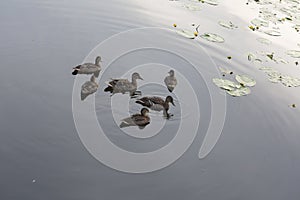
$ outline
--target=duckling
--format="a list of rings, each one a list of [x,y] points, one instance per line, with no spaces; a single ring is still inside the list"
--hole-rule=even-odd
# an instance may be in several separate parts
[[[72,73],[73,75],[82,74],[94,74],[96,78],[97,77],[98,77],[101,70],[101,67],[99,63],[101,62],[101,57],[99,56],[97,56],[95,60],[95,64],[91,63],[85,63],[77,66],[73,68],[73,72]]]
[[[166,86],[167,86],[168,90],[171,92],[173,91],[177,84],[177,79],[176,79],[174,70],[171,70],[167,73],[169,73],[169,76],[165,77],[164,81]]]
[[[96,92],[99,86],[94,75],[92,75],[91,79],[83,84],[81,88],[81,99],[82,101],[88,96]]]
[[[174,107],[175,105],[172,96],[167,96],[165,100],[164,101],[161,97],[154,96],[150,97],[144,97],[137,100],[136,103],[140,104],[151,109],[151,110],[160,111],[164,110],[164,115],[168,118],[171,116],[173,116],[168,113],[169,107],[169,103],[171,103]]]
[[[105,83],[109,86],[104,89],[105,92],[111,92],[112,94],[112,95],[116,93],[120,93],[125,94],[123,93],[129,92],[132,97],[136,92],[137,88],[137,79],[143,80],[143,78],[139,75],[140,74],[136,72],[132,74],[132,82],[126,79],[113,79],[109,82],[107,82]]]
[[[137,126],[141,129],[142,129],[147,125],[150,123],[149,110],[146,108],[142,108],[141,111],[141,113],[135,114],[127,118],[123,119],[119,127],[122,128],[132,126]]]

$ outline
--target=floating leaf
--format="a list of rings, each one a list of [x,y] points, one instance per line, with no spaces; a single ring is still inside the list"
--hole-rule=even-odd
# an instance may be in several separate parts
[[[239,28],[230,21],[228,22],[222,21],[217,22],[219,23],[219,25],[229,29]]]
[[[232,96],[238,97],[247,95],[251,93],[251,92],[250,88],[246,87],[242,87],[231,91],[227,91],[228,94]]]
[[[225,90],[231,91],[237,88],[238,87],[236,83],[232,81],[226,79],[214,78],[213,80],[214,84],[221,88]]]
[[[261,20],[257,18],[256,18],[252,20],[251,23],[256,26],[258,27],[262,26],[267,27],[269,26],[269,23],[266,21]]]
[[[189,4],[185,4],[184,7],[192,11],[200,11],[201,9],[201,7],[197,5]]]
[[[257,38],[257,41],[263,44],[270,45],[272,42],[270,40],[263,38]]]
[[[272,36],[281,36],[281,33],[277,31],[273,30],[267,30],[269,31],[265,31],[264,33]]]
[[[289,50],[285,52],[287,53],[286,54],[294,58],[300,58],[300,51],[296,50]]]
[[[233,71],[219,67],[220,71],[224,74],[233,74]]]
[[[271,67],[270,67],[262,66],[264,67],[260,67],[259,70],[260,70],[267,73],[268,72],[272,72],[275,70]]]
[[[200,0],[203,2],[201,3],[206,3],[210,5],[214,5],[214,6],[218,5],[219,1],[218,3],[218,0]]]
[[[281,81],[283,85],[284,85],[288,87],[299,87],[300,85],[300,79],[288,76],[283,76]]]
[[[195,37],[194,32],[187,30],[184,29],[176,31],[176,33],[182,36],[190,39],[194,39]]]
[[[245,86],[251,86],[251,87],[255,85],[256,85],[256,81],[251,77],[247,75],[236,75],[236,77],[235,77],[238,82],[242,85]]]
[[[280,57],[277,57],[275,60],[277,63],[280,62],[284,64],[288,64],[289,62]]]
[[[220,36],[216,34],[210,33],[204,33],[204,34],[200,36],[200,37],[209,41],[219,43],[223,43],[225,40]]]

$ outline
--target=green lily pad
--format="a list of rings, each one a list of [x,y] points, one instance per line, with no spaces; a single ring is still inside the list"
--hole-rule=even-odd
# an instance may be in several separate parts
[[[288,87],[299,87],[300,85],[300,79],[288,76],[283,76],[281,81],[283,85],[284,85]]]
[[[176,31],[176,33],[186,38],[193,39],[197,36],[194,35],[194,32],[184,29]]]
[[[265,66],[261,67],[258,69],[266,73],[271,72],[273,72],[275,70],[271,67],[270,67]]]
[[[210,5],[214,5],[215,6],[219,4],[218,0],[201,0],[201,1]]]
[[[242,85],[245,86],[251,86],[251,87],[255,85],[256,85],[256,81],[251,77],[247,75],[236,75],[235,79]]]
[[[257,41],[263,44],[270,45],[272,42],[270,40],[263,38],[257,38]]]
[[[242,87],[231,91],[227,91],[228,94],[232,96],[237,97],[244,96],[250,94],[251,92],[250,88],[246,87]]]
[[[269,26],[269,23],[266,21],[261,20],[261,19],[256,18],[252,20],[251,23],[256,26],[258,27],[262,26],[267,27]]]
[[[278,31],[272,30],[268,30],[264,32],[265,34],[273,36],[281,36],[281,33]]]
[[[218,22],[220,26],[230,29],[238,28],[238,26],[234,25],[231,21],[227,22],[223,21],[220,21]]]
[[[286,54],[294,58],[300,58],[300,51],[296,50],[289,50],[285,52],[287,53]]]
[[[232,81],[225,79],[216,78],[212,79],[215,85],[225,90],[231,91],[236,89],[238,87],[236,83]]]
[[[197,5],[190,4],[186,4],[183,6],[189,10],[194,11],[200,11],[201,9],[201,7]]]
[[[225,41],[222,37],[216,34],[210,33],[204,33],[204,34],[200,36],[202,38],[207,40],[211,42],[222,43]]]

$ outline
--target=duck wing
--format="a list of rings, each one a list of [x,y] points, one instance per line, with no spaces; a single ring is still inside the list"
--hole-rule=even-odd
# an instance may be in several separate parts
[[[149,101],[153,102],[151,103],[154,104],[158,104],[163,105],[165,101],[160,97],[154,96],[153,97],[149,97]]]
[[[143,97],[141,98],[136,100],[136,103],[140,104],[149,108],[154,104],[150,101],[149,97]]]
[[[140,126],[144,126],[150,123],[150,118],[147,116],[143,116],[139,114],[134,114],[136,115],[132,115],[132,117],[131,117],[135,125]]]
[[[96,92],[98,88],[98,84],[91,81],[88,81],[84,83],[81,88],[81,100],[83,100],[88,96]]]
[[[177,80],[176,77],[167,76],[164,81],[166,86],[167,86],[168,90],[171,92],[173,91],[177,84]]]

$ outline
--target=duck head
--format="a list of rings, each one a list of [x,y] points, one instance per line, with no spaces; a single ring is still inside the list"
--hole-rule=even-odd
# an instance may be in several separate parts
[[[171,70],[167,73],[171,76],[174,76],[175,74],[174,70]]]
[[[174,106],[175,106],[172,96],[167,96],[165,101],[166,103],[170,103]]]
[[[73,69],[72,75],[77,75],[79,70],[80,69],[74,68]]]
[[[141,111],[141,115],[144,116],[148,116],[149,112],[150,111],[146,108],[142,108]]]
[[[98,65],[99,65],[99,62],[101,62],[101,57],[99,56],[97,56],[95,60],[95,64]]]
[[[140,74],[136,72],[132,74],[132,80],[137,80],[138,79],[143,80],[143,78],[139,75]]]

